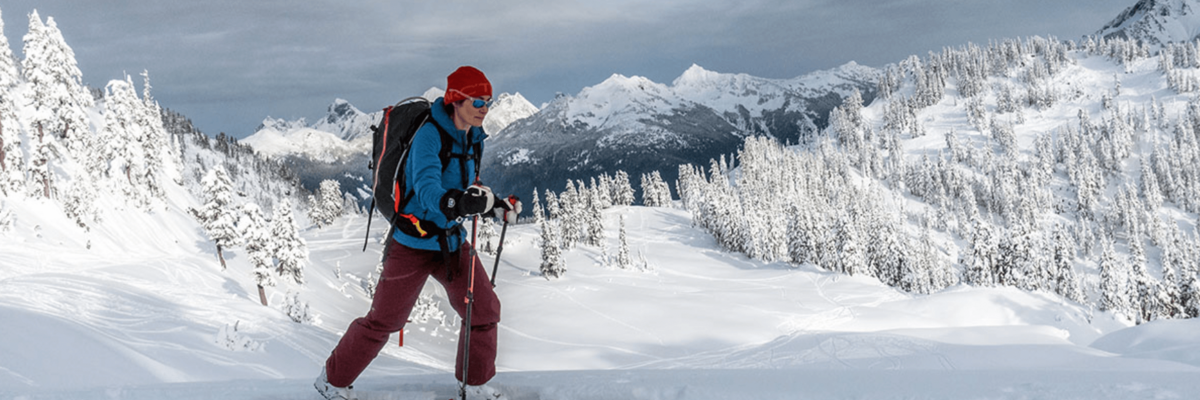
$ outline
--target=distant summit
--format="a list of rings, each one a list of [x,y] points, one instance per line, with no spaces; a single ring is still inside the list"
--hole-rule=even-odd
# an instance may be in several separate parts
[[[1200,1],[1194,0],[1141,0],[1120,14],[1095,34],[1105,39],[1120,38],[1134,39],[1146,44],[1153,48],[1160,48],[1167,43],[1192,41],[1200,37]]]

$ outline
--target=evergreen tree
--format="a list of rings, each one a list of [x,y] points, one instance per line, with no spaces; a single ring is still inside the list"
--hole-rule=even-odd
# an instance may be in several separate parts
[[[1146,269],[1146,252],[1141,243],[1141,235],[1135,234],[1129,238],[1129,271],[1127,287],[1129,295],[1129,311],[1133,311],[1134,323],[1140,324],[1156,320],[1163,313],[1164,305],[1160,296],[1161,290],[1158,281],[1154,279]]]
[[[478,232],[477,244],[482,251],[490,255],[495,255],[496,249],[493,245],[493,241],[498,238],[499,235],[495,228],[497,220],[493,218],[480,218],[476,221],[479,225]]]
[[[612,194],[612,201],[614,206],[628,206],[633,204],[634,200],[634,192],[628,174],[622,170],[618,170],[610,189]]]
[[[546,214],[547,219],[554,220],[560,220],[562,216],[562,210],[557,196],[551,191],[548,188],[545,192],[547,205],[546,208],[547,216]]]
[[[546,218],[546,217],[540,202],[536,188],[533,191],[532,203],[533,207],[532,211],[534,216],[534,223],[540,227]]]
[[[1072,265],[1075,258],[1075,248],[1063,226],[1057,225],[1053,231],[1054,238],[1052,258],[1055,272],[1055,293],[1080,303],[1084,303],[1085,299],[1079,280]]]
[[[313,222],[317,224],[318,228],[332,224],[335,219],[343,215],[344,211],[340,184],[337,180],[327,179],[321,182],[315,196],[309,196],[309,202],[311,207],[308,216]]]
[[[587,210],[587,244],[603,248],[604,246],[605,238],[600,196],[598,190],[588,190],[587,193],[589,198]]]
[[[143,78],[143,97],[137,115],[137,120],[142,129],[142,136],[140,141],[145,155],[145,167],[144,172],[140,177],[142,185],[151,197],[160,198],[165,198],[164,182],[170,177],[178,176],[178,171],[175,163],[169,161],[177,159],[179,154],[171,143],[169,135],[164,126],[161,111],[158,105],[151,96],[151,88],[148,71],[144,70],[142,74]]]
[[[1129,318],[1135,317],[1129,311],[1130,306],[1127,285],[1129,278],[1128,268],[1125,263],[1118,259],[1110,239],[1105,239],[1100,262],[1100,295],[1099,310],[1108,311],[1114,314]]]
[[[270,247],[271,243],[268,228],[268,223],[258,205],[254,203],[245,203],[242,208],[242,212],[237,225],[239,233],[243,241],[247,256],[253,269],[252,274],[258,289],[261,303],[266,307],[268,303],[264,288],[277,286],[272,269],[274,265]]]
[[[24,53],[26,57],[22,64],[22,70],[31,87],[32,95],[30,102],[35,111],[32,124],[45,130],[47,134],[55,135],[66,139],[67,148],[77,155],[83,152],[82,139],[90,130],[88,111],[93,105],[92,96],[82,83],[82,74],[78,67],[73,50],[67,45],[52,16],[43,24],[36,10],[29,15],[30,29],[24,38]]]
[[[117,178],[112,181],[118,186],[127,199],[140,206],[149,205],[150,193],[144,187],[142,178],[147,174],[148,167],[146,149],[141,144],[146,129],[139,115],[142,104],[138,99],[130,79],[127,75],[125,80],[112,80],[105,88],[104,125],[96,136],[98,142],[95,147],[99,157],[89,157],[85,164],[97,174]],[[104,165],[107,159],[108,166]]]
[[[210,238],[214,240],[222,269],[227,268],[223,254],[223,248],[234,245],[238,242],[239,238],[236,228],[232,202],[232,184],[224,168],[218,164],[207,173],[201,183],[203,190],[205,201],[201,208],[191,210],[193,214],[201,224]]]
[[[559,278],[567,270],[562,255],[559,237],[560,231],[556,225],[554,220],[547,218],[542,220],[541,227],[540,243],[542,251],[542,260],[540,269],[544,277],[548,280],[552,278]],[[547,191],[548,199],[551,192]]]
[[[969,242],[970,246],[969,252],[963,262],[966,267],[963,278],[964,283],[976,286],[994,286],[997,282],[995,275],[998,248],[999,244],[989,224],[977,215],[973,219],[973,227]]]
[[[7,38],[4,33],[4,23],[0,18],[0,195],[14,196],[22,192],[21,188],[24,184],[24,152],[21,141],[19,121],[16,114],[16,104],[13,99],[14,89],[19,82],[19,73],[16,66],[16,62]]]
[[[1181,269],[1191,262],[1186,254],[1184,237],[1178,226],[1173,223],[1168,223],[1167,236],[1162,245],[1161,268],[1163,277],[1160,296],[1163,304],[1163,313],[1162,318],[1179,318],[1184,316],[1185,312],[1182,294],[1183,283]]]
[[[661,174],[657,170],[646,174],[643,174],[641,178],[643,198],[643,205],[650,207],[666,207],[671,205],[671,198],[670,189],[661,177]]]
[[[612,178],[606,173],[601,175],[595,189],[597,190],[600,200],[600,207],[602,210],[607,209],[612,207],[613,201],[611,187]]]
[[[306,243],[299,235],[299,227],[295,220],[290,200],[285,199],[276,204],[271,223],[270,235],[273,241],[272,248],[272,253],[277,262],[275,271],[282,277],[290,277],[296,284],[305,284],[303,269],[309,255]]]
[[[620,217],[619,234],[619,248],[617,258],[617,265],[622,269],[629,269],[633,264],[630,254],[630,249],[626,232],[626,218],[623,213]]]
[[[1143,197],[1146,199],[1145,203],[1149,211],[1157,210],[1163,204],[1163,195],[1158,183],[1158,179],[1154,172],[1151,163],[1148,159],[1143,158],[1141,165],[1141,189]]]

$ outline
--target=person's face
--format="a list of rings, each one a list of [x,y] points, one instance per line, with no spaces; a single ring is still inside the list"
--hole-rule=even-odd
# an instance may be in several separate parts
[[[458,101],[454,103],[455,115],[455,119],[462,123],[460,128],[466,126],[479,127],[483,125],[483,121],[491,105],[492,96],[484,96],[475,98],[469,97],[464,100]],[[475,107],[478,103],[482,107]]]

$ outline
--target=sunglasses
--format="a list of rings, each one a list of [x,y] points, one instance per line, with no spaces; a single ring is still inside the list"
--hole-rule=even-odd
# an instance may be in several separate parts
[[[475,108],[491,107],[493,104],[495,99],[483,100],[484,99],[469,96],[462,92],[455,89],[451,90],[467,98],[472,100],[472,106]]]

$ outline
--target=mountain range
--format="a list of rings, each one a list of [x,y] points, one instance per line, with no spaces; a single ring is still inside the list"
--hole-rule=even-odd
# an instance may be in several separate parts
[[[1135,5],[1128,8],[1100,30],[1095,36],[1111,39],[1115,37],[1133,39],[1153,48],[1157,49],[1171,42],[1187,42],[1196,40],[1200,35],[1196,27],[1200,25],[1200,9],[1194,0],[1139,0]]]
[[[585,180],[601,174],[615,174],[618,169],[629,173],[637,190],[640,174],[658,170],[669,183],[675,180],[679,164],[700,163],[735,152],[745,136],[765,135],[791,143],[807,141],[826,125],[829,111],[841,104],[844,98],[857,91],[868,103],[873,98],[879,70],[851,62],[834,69],[814,72],[792,79],[766,79],[743,74],[718,73],[694,65],[668,86],[642,77],[614,76],[573,96],[561,95],[539,110],[519,94],[500,93],[484,124],[489,135],[481,177],[498,192],[528,196],[536,189],[560,189],[569,180]],[[364,182],[369,126],[378,122],[382,112],[364,113],[340,98],[329,106],[327,116],[312,124],[267,118],[254,134],[242,141],[264,154],[282,159],[298,170],[305,185],[314,187],[321,179],[339,179],[345,189]],[[431,99],[441,96],[442,90],[433,87],[423,95]]]

